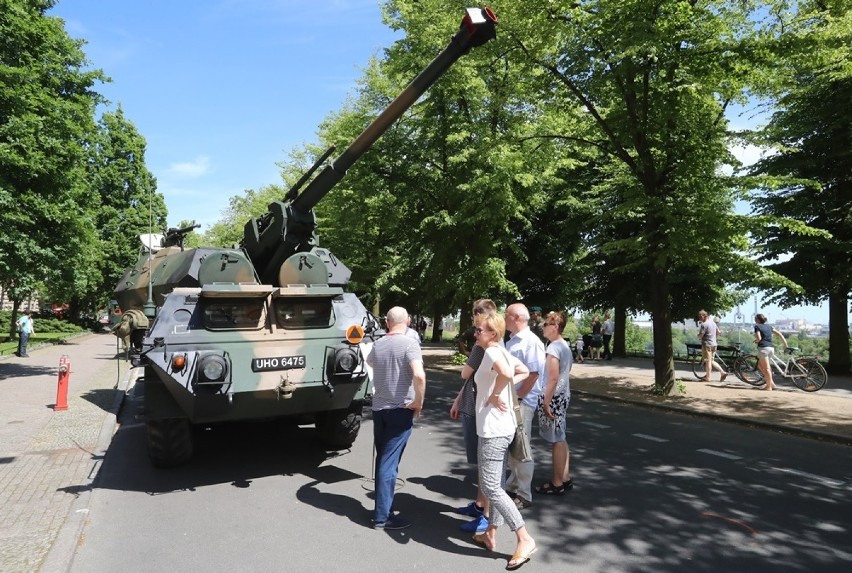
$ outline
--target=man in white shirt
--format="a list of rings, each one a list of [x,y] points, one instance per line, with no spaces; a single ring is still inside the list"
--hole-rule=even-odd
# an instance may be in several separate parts
[[[509,306],[506,311],[506,328],[512,335],[506,345],[506,349],[526,366],[530,373],[526,379],[516,385],[516,390],[521,406],[521,414],[527,434],[531,436],[532,422],[535,415],[541,390],[540,381],[544,373],[545,357],[545,349],[543,343],[529,328],[530,313],[524,304],[517,303]],[[532,482],[534,470],[534,461],[518,462],[509,456],[509,467],[511,472],[506,484],[506,490],[514,499],[520,510],[530,506],[532,502]]]

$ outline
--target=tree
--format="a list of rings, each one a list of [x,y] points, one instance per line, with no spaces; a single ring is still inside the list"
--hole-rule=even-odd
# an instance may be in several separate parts
[[[398,302],[429,313],[435,320],[485,294],[498,298],[518,295],[516,286],[506,279],[506,252],[516,253],[515,229],[527,226],[526,208],[540,190],[533,186],[534,179],[522,175],[523,155],[518,147],[508,145],[507,133],[518,128],[512,86],[517,77],[508,67],[505,58],[488,45],[482,46],[464,56],[464,65],[453,66],[352,168],[346,178],[318,207],[326,244],[354,269],[353,283],[360,282],[387,304]],[[434,1],[428,7],[412,2],[389,2],[387,15],[393,27],[406,30],[405,38],[390,48],[384,61],[375,63],[367,72],[358,97],[346,111],[326,126],[327,143],[349,142],[446,44],[446,39],[458,25],[459,10],[438,10]]]
[[[852,108],[849,104],[849,94],[852,89],[852,3],[845,1],[809,3],[792,23],[789,40],[779,46],[780,70],[786,70],[784,88],[777,103],[777,109],[758,140],[775,146],[778,151],[758,162],[753,170],[762,184],[753,201],[757,213],[777,217],[790,217],[827,232],[821,235],[800,236],[781,226],[768,225],[754,234],[764,261],[773,269],[801,286],[802,290],[776,289],[774,301],[785,305],[816,304],[827,299],[829,304],[829,371],[841,374],[850,372],[849,321],[849,297],[852,290],[852,218],[849,213],[852,202]]]
[[[0,285],[15,302],[14,320],[20,301],[40,287],[65,295],[90,288],[96,273],[93,253],[97,251],[94,212],[98,204],[86,185],[87,148],[95,132],[94,109],[100,98],[93,90],[93,85],[105,79],[101,71],[88,69],[81,42],[68,37],[61,20],[45,14],[55,3],[51,0],[0,0]]]
[[[572,110],[578,101],[586,111],[581,124],[565,131],[563,126],[540,125],[540,137],[557,137],[598,150],[605,159],[602,204],[615,222],[628,224],[625,235],[602,240],[601,249],[623,266],[614,270],[616,279],[636,285],[636,297],[652,315],[654,325],[655,383],[658,392],[672,393],[675,381],[671,327],[678,274],[696,262],[702,280],[716,290],[723,282],[746,280],[766,274],[743,255],[747,220],[732,211],[736,192],[719,168],[730,159],[725,109],[732,103],[745,101],[749,87],[762,80],[765,63],[760,52],[761,15],[751,3],[719,1],[692,2],[639,0],[623,1],[605,0],[571,1],[538,0],[506,6],[504,30],[529,64],[529,77],[537,82],[538,98],[554,108]]]
[[[99,201],[96,220],[102,256],[99,261],[100,280],[97,287],[82,295],[82,299],[92,308],[101,307],[127,268],[136,262],[141,244],[138,238],[140,234],[161,232],[165,228],[167,211],[163,196],[156,192],[156,180],[145,164],[146,141],[133,124],[125,116],[120,104],[115,112],[107,112],[102,115],[90,162],[90,175],[91,187]]]

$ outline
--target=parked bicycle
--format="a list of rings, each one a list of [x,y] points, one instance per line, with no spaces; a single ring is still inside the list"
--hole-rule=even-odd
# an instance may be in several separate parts
[[[742,379],[737,369],[738,364],[745,355],[741,355],[741,345],[738,343],[732,346],[718,346],[714,361],[720,366],[726,374],[732,373]],[[706,369],[702,351],[702,346],[699,344],[686,344],[688,359],[692,366],[692,370],[697,379],[703,379],[706,375]],[[745,369],[747,365],[741,365]]]
[[[796,387],[808,392],[817,391],[824,387],[827,381],[827,372],[815,357],[795,356],[801,350],[796,347],[788,347],[785,351],[789,356],[786,363],[775,354],[770,357],[769,364],[776,374],[782,377],[790,379]],[[735,364],[736,374],[742,381],[755,386],[760,386],[765,384],[763,373],[757,368],[758,360],[757,355],[743,355]]]

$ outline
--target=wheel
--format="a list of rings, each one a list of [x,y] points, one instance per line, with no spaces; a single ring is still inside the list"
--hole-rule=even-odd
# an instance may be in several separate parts
[[[705,363],[701,355],[695,355],[692,360],[692,368],[693,374],[699,379],[703,379],[706,375],[706,370]]]
[[[315,422],[315,426],[319,439],[328,447],[334,449],[343,449],[351,447],[356,439],[360,429],[363,405],[361,401],[355,401],[348,408],[317,414]]]
[[[736,359],[733,366],[735,375],[742,381],[755,386],[759,386],[764,384],[764,378],[758,367],[758,357],[754,355],[742,355]]]
[[[793,383],[799,388],[808,392],[812,392],[820,390],[825,384],[827,380],[827,374],[824,368],[816,359],[810,358],[799,358],[796,362],[805,372],[806,376],[791,376]]]
[[[193,452],[193,443],[191,426],[187,418],[163,418],[165,419],[148,420],[146,424],[148,443],[148,452],[150,460],[155,467],[165,468],[177,466],[186,463],[191,459]]]

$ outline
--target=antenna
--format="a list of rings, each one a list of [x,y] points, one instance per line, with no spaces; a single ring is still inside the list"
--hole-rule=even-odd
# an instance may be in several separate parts
[[[150,319],[154,319],[156,312],[156,306],[153,301],[152,290],[153,279],[152,258],[152,199],[153,191],[149,186],[149,225],[148,250],[148,286],[147,293],[148,297],[146,302],[143,306],[143,312],[146,317]]]

